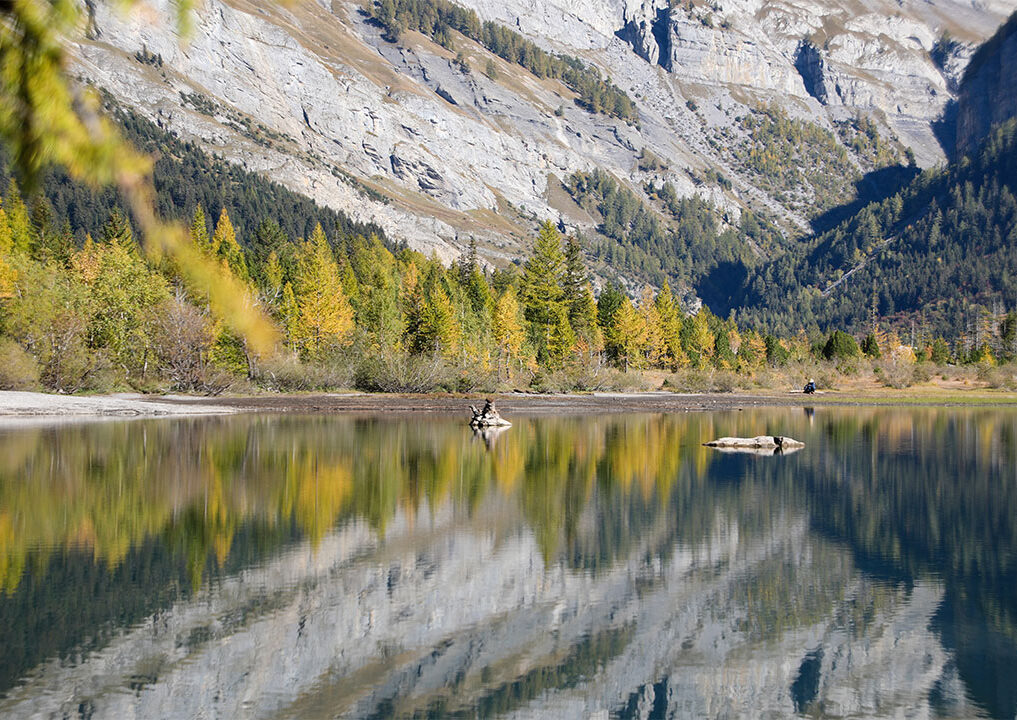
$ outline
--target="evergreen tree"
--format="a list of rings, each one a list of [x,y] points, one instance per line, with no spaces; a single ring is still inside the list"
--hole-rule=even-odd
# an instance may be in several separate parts
[[[566,310],[563,283],[565,271],[565,259],[562,252],[560,235],[553,224],[548,221],[541,226],[530,256],[524,266],[522,282],[522,294],[525,316],[529,324],[531,338],[540,359],[545,360],[552,330],[559,321],[559,310]]]

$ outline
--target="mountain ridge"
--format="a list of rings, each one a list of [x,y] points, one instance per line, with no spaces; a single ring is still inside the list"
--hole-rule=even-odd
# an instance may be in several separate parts
[[[763,187],[751,161],[726,150],[752,141],[742,119],[771,105],[828,137],[845,152],[848,172],[829,173],[832,191],[849,203],[867,170],[861,154],[837,125],[860,117],[874,124],[876,137],[925,166],[941,157],[930,124],[951,96],[948,77],[960,69],[967,46],[958,44],[938,68],[929,55],[943,28],[951,27],[960,44],[984,38],[993,30],[1009,3],[976,6],[952,1],[933,8],[910,2],[896,9],[874,1],[858,18],[831,1],[821,22],[791,7],[738,1],[711,7],[690,3],[667,10],[663,32],[658,4],[564,2],[495,4],[474,0],[462,4],[483,19],[512,29],[548,52],[571,54],[599,71],[634,101],[639,113],[638,128],[576,106],[574,93],[553,79],[537,77],[452,30],[450,51],[425,35],[407,31],[393,44],[361,4],[311,1],[287,9],[257,0],[211,0],[199,11],[194,34],[183,45],[175,33],[169,2],[158,0],[125,17],[97,3],[92,36],[76,46],[77,72],[145,116],[237,164],[270,177],[360,221],[375,221],[391,236],[450,262],[476,236],[480,253],[496,265],[518,258],[536,222],[548,218],[595,238],[598,230],[556,190],[556,181],[599,168],[611,173],[642,197],[644,184],[669,182],[680,197],[696,196],[716,207],[721,226],[737,228],[745,208],[781,227],[787,243],[810,233],[815,207],[826,192],[789,180]],[[672,71],[649,63],[616,34],[649,13],[670,50]],[[827,105],[810,95],[797,66],[807,36],[819,58]],[[900,67],[902,88],[925,88],[889,114],[880,105],[895,82],[894,67]],[[640,167],[644,151],[663,160],[659,168]],[[853,53],[865,65],[851,77],[846,63]],[[608,279],[620,274],[605,264],[597,272]],[[635,285],[654,279],[636,275],[625,278]]]

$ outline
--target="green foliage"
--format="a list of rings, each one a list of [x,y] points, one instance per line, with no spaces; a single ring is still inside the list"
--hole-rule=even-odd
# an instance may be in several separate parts
[[[728,148],[733,159],[753,174],[755,183],[762,189],[772,193],[789,193],[789,206],[812,215],[853,199],[854,190],[853,183],[861,176],[845,150],[830,131],[809,122],[790,118],[782,108],[767,106],[757,110],[753,110],[742,117],[741,126],[746,135],[744,141],[733,143],[726,137],[720,144]]]
[[[609,80],[605,80],[597,69],[572,56],[547,53],[534,43],[508,28],[490,21],[481,22],[475,11],[445,0],[377,0],[372,7],[373,18],[385,28],[388,39],[395,43],[403,30],[416,30],[452,50],[450,30],[454,30],[475,41],[508,62],[520,65],[538,77],[559,80],[579,96],[577,102],[591,112],[604,114],[622,119],[631,124],[638,123],[638,111],[630,98]],[[494,77],[493,72],[485,72],[490,77]]]
[[[39,384],[40,376],[39,369],[34,357],[27,352],[16,342],[10,338],[0,337],[0,390],[36,390]]]
[[[738,316],[744,322],[762,325],[786,334],[799,327],[859,327],[872,307],[872,288],[876,286],[876,310],[884,319],[904,312],[928,328],[931,334],[958,336],[984,307],[1017,307],[1017,120],[1000,126],[976,153],[942,168],[925,171],[897,194],[881,202],[871,204],[835,228],[803,243],[778,259],[750,271]],[[834,285],[848,270],[854,271],[850,277]]]
[[[863,340],[861,347],[861,352],[871,358],[877,359],[882,357],[882,353],[879,344],[878,340],[874,334],[870,332]]]
[[[626,270],[652,283],[661,284],[666,280],[679,285],[694,285],[708,303],[730,295],[733,274],[737,276],[742,268],[753,262],[749,244],[733,231],[718,232],[716,211],[698,197],[679,198],[673,185],[666,183],[658,187],[650,183],[644,188],[648,197],[660,203],[660,212],[654,209],[607,173],[598,169],[590,173],[576,172],[567,179],[565,187],[576,202],[602,218],[598,230],[606,239],[591,244],[591,257],[615,270]],[[742,219],[745,226],[742,236],[765,246],[772,245],[770,236],[764,237],[761,223],[750,212]]]
[[[854,337],[840,330],[835,330],[829,337],[823,347],[822,352],[823,357],[829,360],[847,360],[859,357],[861,356],[861,351]]]

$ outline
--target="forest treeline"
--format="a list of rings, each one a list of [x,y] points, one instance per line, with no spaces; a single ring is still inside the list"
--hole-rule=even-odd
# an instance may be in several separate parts
[[[455,50],[452,30],[457,31],[506,61],[521,66],[538,77],[558,80],[578,95],[578,103],[589,111],[619,118],[631,124],[638,124],[638,111],[630,97],[608,79],[604,79],[596,68],[573,56],[549,53],[518,33],[492,21],[481,21],[475,11],[445,0],[378,0],[371,7],[372,17],[385,28],[387,37],[394,42],[405,29],[418,31],[451,51]],[[469,68],[462,56],[458,60],[460,67]]]
[[[0,314],[6,387],[42,386],[62,392],[125,386],[141,389],[166,386],[190,391],[217,391],[240,378],[278,388],[354,385],[373,390],[473,390],[519,385],[538,386],[552,377],[567,390],[597,385],[611,366],[620,370],[698,368],[747,369],[808,349],[807,343],[766,338],[715,316],[704,307],[687,315],[666,284],[657,293],[647,287],[637,302],[611,284],[595,298],[578,240],[562,237],[550,222],[540,227],[524,264],[486,273],[472,248],[451,268],[406,248],[390,248],[376,235],[344,232],[337,224],[329,234],[317,223],[307,238],[290,238],[272,219],[263,220],[252,238],[241,238],[225,207],[213,221],[199,203],[191,220],[190,239],[201,253],[217,262],[223,275],[243,283],[279,328],[281,345],[275,357],[257,357],[210,307],[207,298],[190,292],[172,261],[153,261],[142,255],[128,218],[115,207],[95,238],[89,233],[79,245],[73,228],[55,226],[44,197],[29,207],[12,179],[0,210]]]

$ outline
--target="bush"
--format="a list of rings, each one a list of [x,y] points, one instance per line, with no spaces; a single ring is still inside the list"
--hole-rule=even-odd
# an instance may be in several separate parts
[[[36,360],[17,343],[9,338],[0,338],[0,390],[31,390],[39,388],[40,372]]]
[[[455,390],[459,385],[455,374],[440,355],[413,355],[393,352],[367,354],[362,356],[356,366],[354,382],[358,389],[373,392],[388,392],[420,393]]]
[[[650,380],[642,373],[636,372],[626,373],[611,367],[604,365],[595,359],[582,359],[570,363],[563,368],[550,373],[536,373],[530,384],[530,388],[538,392],[555,393],[603,391],[623,392],[637,392],[651,389]]]
[[[915,373],[915,365],[905,361],[895,361],[891,359],[887,360],[873,361],[873,372],[884,386],[900,389],[908,387],[914,383]]]
[[[255,380],[260,386],[272,391],[287,392],[313,391],[318,390],[327,391],[347,389],[353,386],[353,372],[349,363],[338,358],[322,363],[301,363],[295,355],[281,355],[262,361],[255,372]]]
[[[835,330],[830,336],[823,348],[822,353],[823,357],[828,360],[838,359],[839,360],[846,360],[859,357],[861,356],[861,351],[854,337],[840,330]]]
[[[991,388],[996,388],[1011,391],[1017,390],[1017,365],[1011,363],[1004,365],[992,367],[987,365],[979,367],[978,372],[979,379],[984,381]]]

